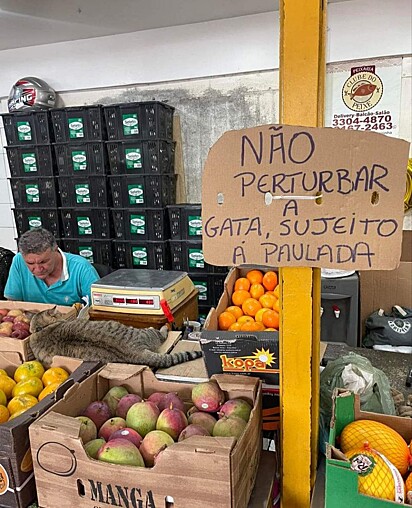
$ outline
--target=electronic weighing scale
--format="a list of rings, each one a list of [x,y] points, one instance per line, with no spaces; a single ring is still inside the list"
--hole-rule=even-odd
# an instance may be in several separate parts
[[[91,296],[93,309],[98,311],[153,315],[164,315],[164,299],[172,312],[177,307],[197,292],[196,288],[186,272],[137,269],[119,269],[93,283],[91,287]]]

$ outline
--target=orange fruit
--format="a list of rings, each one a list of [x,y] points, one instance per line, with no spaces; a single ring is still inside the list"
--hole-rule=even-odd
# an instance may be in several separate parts
[[[230,312],[231,313],[235,316],[236,320],[243,315],[243,311],[242,310],[239,306],[235,305],[231,306],[230,306],[225,309],[226,312]]]
[[[273,328],[278,329],[279,327],[279,313],[273,310],[268,310],[268,311],[264,313],[262,320],[263,324],[266,328]]]
[[[11,377],[2,375],[0,377],[0,388],[5,394],[7,399],[11,398],[12,396],[12,391],[16,383]]]
[[[274,289],[278,283],[278,277],[276,272],[272,271],[269,271],[264,274],[263,278],[262,283],[266,290],[274,290]]]
[[[246,277],[251,283],[252,284],[261,284],[263,279],[263,275],[262,271],[256,269],[252,269],[254,270],[250,270],[246,275]]]
[[[11,415],[19,411],[28,409],[38,403],[38,399],[30,394],[26,394],[14,397],[9,401],[7,408]]]
[[[0,369],[0,375],[4,375],[7,376],[8,375],[6,371],[4,369]]]
[[[248,291],[244,290],[238,290],[233,292],[232,297],[232,302],[234,305],[241,306],[245,300],[251,297],[250,293]]]
[[[243,302],[242,307],[244,314],[251,316],[255,316],[258,310],[262,308],[262,307],[258,300],[257,300],[253,298],[248,298]]]
[[[280,312],[280,308],[279,299],[277,299],[273,306],[273,310],[278,311],[276,312]]]
[[[280,290],[279,283],[278,286],[277,284],[274,290],[273,293],[277,298],[279,298],[279,294]]]
[[[45,387],[49,385],[57,382],[61,383],[66,380],[69,376],[69,373],[64,369],[60,367],[53,367],[48,369],[47,369],[44,373],[41,379]]]
[[[241,325],[247,322],[251,322],[255,321],[253,317],[247,315],[243,315],[236,321]]]
[[[4,391],[0,389],[0,405],[2,405],[6,406],[7,404],[7,399],[6,395]]]
[[[20,395],[29,394],[37,397],[44,388],[42,381],[38,377],[34,377],[18,382],[13,388],[12,392],[13,398]]]
[[[5,422],[9,420],[10,414],[6,406],[4,405],[0,405],[0,424]]]
[[[235,282],[234,290],[236,291],[240,290],[244,290],[248,291],[250,287],[251,284],[249,280],[245,277],[239,277]]]
[[[20,365],[16,370],[14,374],[14,380],[17,382],[23,381],[31,377],[38,377],[40,380],[44,373],[44,368],[40,362],[36,360],[31,361],[27,361]]]
[[[249,290],[251,297],[256,299],[258,300],[263,294],[264,296],[265,291],[264,287],[260,284],[252,284]]]
[[[264,332],[265,331],[279,331],[277,329],[273,328],[265,328]]]
[[[219,329],[222,330],[228,330],[229,326],[235,323],[236,322],[236,318],[235,317],[232,313],[224,311],[219,315],[218,320]]]
[[[245,322],[241,327],[241,331],[249,331],[253,332],[262,331],[264,330],[264,325],[263,327],[262,323],[254,322]]]
[[[230,331],[240,331],[241,329],[241,324],[237,322],[236,322],[231,325],[230,326],[228,329]]]
[[[277,299],[274,295],[265,293],[266,294],[262,295],[259,299],[260,304],[261,302],[262,307],[269,309],[272,309],[274,304],[276,303]]]
[[[262,307],[264,308],[259,309],[256,313],[254,317],[255,317],[255,321],[260,322],[262,322],[263,314],[268,310],[270,309],[266,308]]]
[[[44,398],[51,393],[52,393],[60,386],[61,382],[54,382],[56,383],[51,383],[46,386],[45,387],[40,393],[38,396],[38,400],[40,401]]]
[[[19,410],[12,414],[11,413],[8,421],[12,420],[16,418],[22,414],[27,410],[25,409],[21,409]]]

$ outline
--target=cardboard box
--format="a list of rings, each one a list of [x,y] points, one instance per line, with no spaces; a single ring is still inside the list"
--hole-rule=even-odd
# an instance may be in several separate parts
[[[98,362],[86,362],[64,357],[54,357],[52,366],[61,367],[68,371],[71,375],[55,392],[47,396],[41,401],[21,415],[10,421],[0,425],[0,507],[26,508],[36,497],[36,493],[28,429],[31,424],[40,416],[46,412],[63,396],[67,389],[75,383],[79,383],[101,366]],[[11,352],[0,352],[0,368],[4,369],[11,377],[17,367],[22,363],[19,354]]]
[[[266,451],[262,451],[261,458],[256,480],[255,487],[254,487],[248,508],[272,508],[275,506],[276,498],[275,490],[276,486],[278,473],[277,468],[277,458],[275,453]]]
[[[19,354],[21,361],[33,360],[34,357],[30,347],[30,336],[22,340],[13,338],[3,337],[0,338],[0,351],[4,351],[15,352]],[[0,301],[0,308],[12,310],[13,309],[17,309],[31,311],[33,312],[40,311],[55,307],[54,305],[19,301]],[[75,307],[61,306],[55,306],[61,313],[65,315],[66,319],[75,319],[77,313]]]
[[[409,443],[412,438],[412,419],[405,418],[361,411],[359,396],[342,389],[338,389],[334,392],[333,409],[334,409],[330,427],[329,442],[327,446],[325,504],[329,508],[341,508],[343,498],[345,508],[380,508],[400,505],[396,503],[358,493],[358,474],[350,469],[350,463],[337,447],[336,440],[346,425],[353,421],[363,419],[372,420],[383,423],[394,429]]]
[[[243,376],[220,375],[214,377],[229,398],[244,397],[254,405],[247,427],[239,440],[232,438],[194,437],[172,445],[164,450],[153,468],[142,468],[115,465],[91,459],[86,455],[79,434],[80,422],[73,417],[81,414],[90,402],[102,398],[111,387],[121,385],[145,398],[155,391],[169,392],[175,391],[190,405],[192,384],[158,381],[148,367],[122,364],[108,364],[105,368],[91,376],[82,383],[71,387],[62,400],[54,406],[52,411],[30,427],[30,436],[39,504],[44,508],[55,508],[61,506],[68,508],[88,507],[93,508],[109,504],[120,506],[149,507],[165,507],[168,496],[174,499],[174,506],[181,508],[246,508],[254,485],[261,452],[261,384],[259,380]]]
[[[360,280],[360,306],[361,336],[363,337],[365,333],[365,321],[371,313],[381,308],[386,312],[390,312],[394,305],[398,305],[412,308],[412,230],[403,230],[402,252],[401,261],[397,269],[388,271],[365,271],[359,272]]]
[[[244,276],[252,267],[233,267],[229,272],[225,280],[223,293],[216,308],[211,308],[201,333],[201,347],[204,354],[206,366],[209,376],[218,373],[227,373],[257,376],[267,383],[279,385],[279,335],[278,331],[260,332],[235,332],[218,330],[218,317],[228,306],[232,305],[231,299],[236,279]],[[267,267],[257,267],[264,272],[271,269]]]

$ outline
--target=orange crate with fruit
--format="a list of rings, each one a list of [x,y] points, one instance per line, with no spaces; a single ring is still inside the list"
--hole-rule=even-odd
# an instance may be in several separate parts
[[[0,507],[26,508],[35,498],[36,494],[28,428],[38,417],[48,411],[65,393],[75,382],[81,382],[100,367],[99,362],[84,362],[76,359],[61,357],[54,357],[52,367],[46,370],[37,360],[22,362],[19,353],[4,351],[0,353]]]
[[[209,376],[216,373],[235,373],[258,376],[266,382],[273,384],[278,384],[279,365],[278,357],[280,313],[278,275],[277,269],[265,267],[246,266],[232,268],[225,280],[223,293],[216,308],[212,308],[207,317],[201,335],[201,343]]]

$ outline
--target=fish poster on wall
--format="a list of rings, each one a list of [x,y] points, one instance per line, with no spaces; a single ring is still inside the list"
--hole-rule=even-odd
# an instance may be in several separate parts
[[[328,66],[326,78],[326,101],[325,126],[352,130],[373,131],[398,138],[399,127],[401,96],[401,59],[382,61],[340,64]]]

